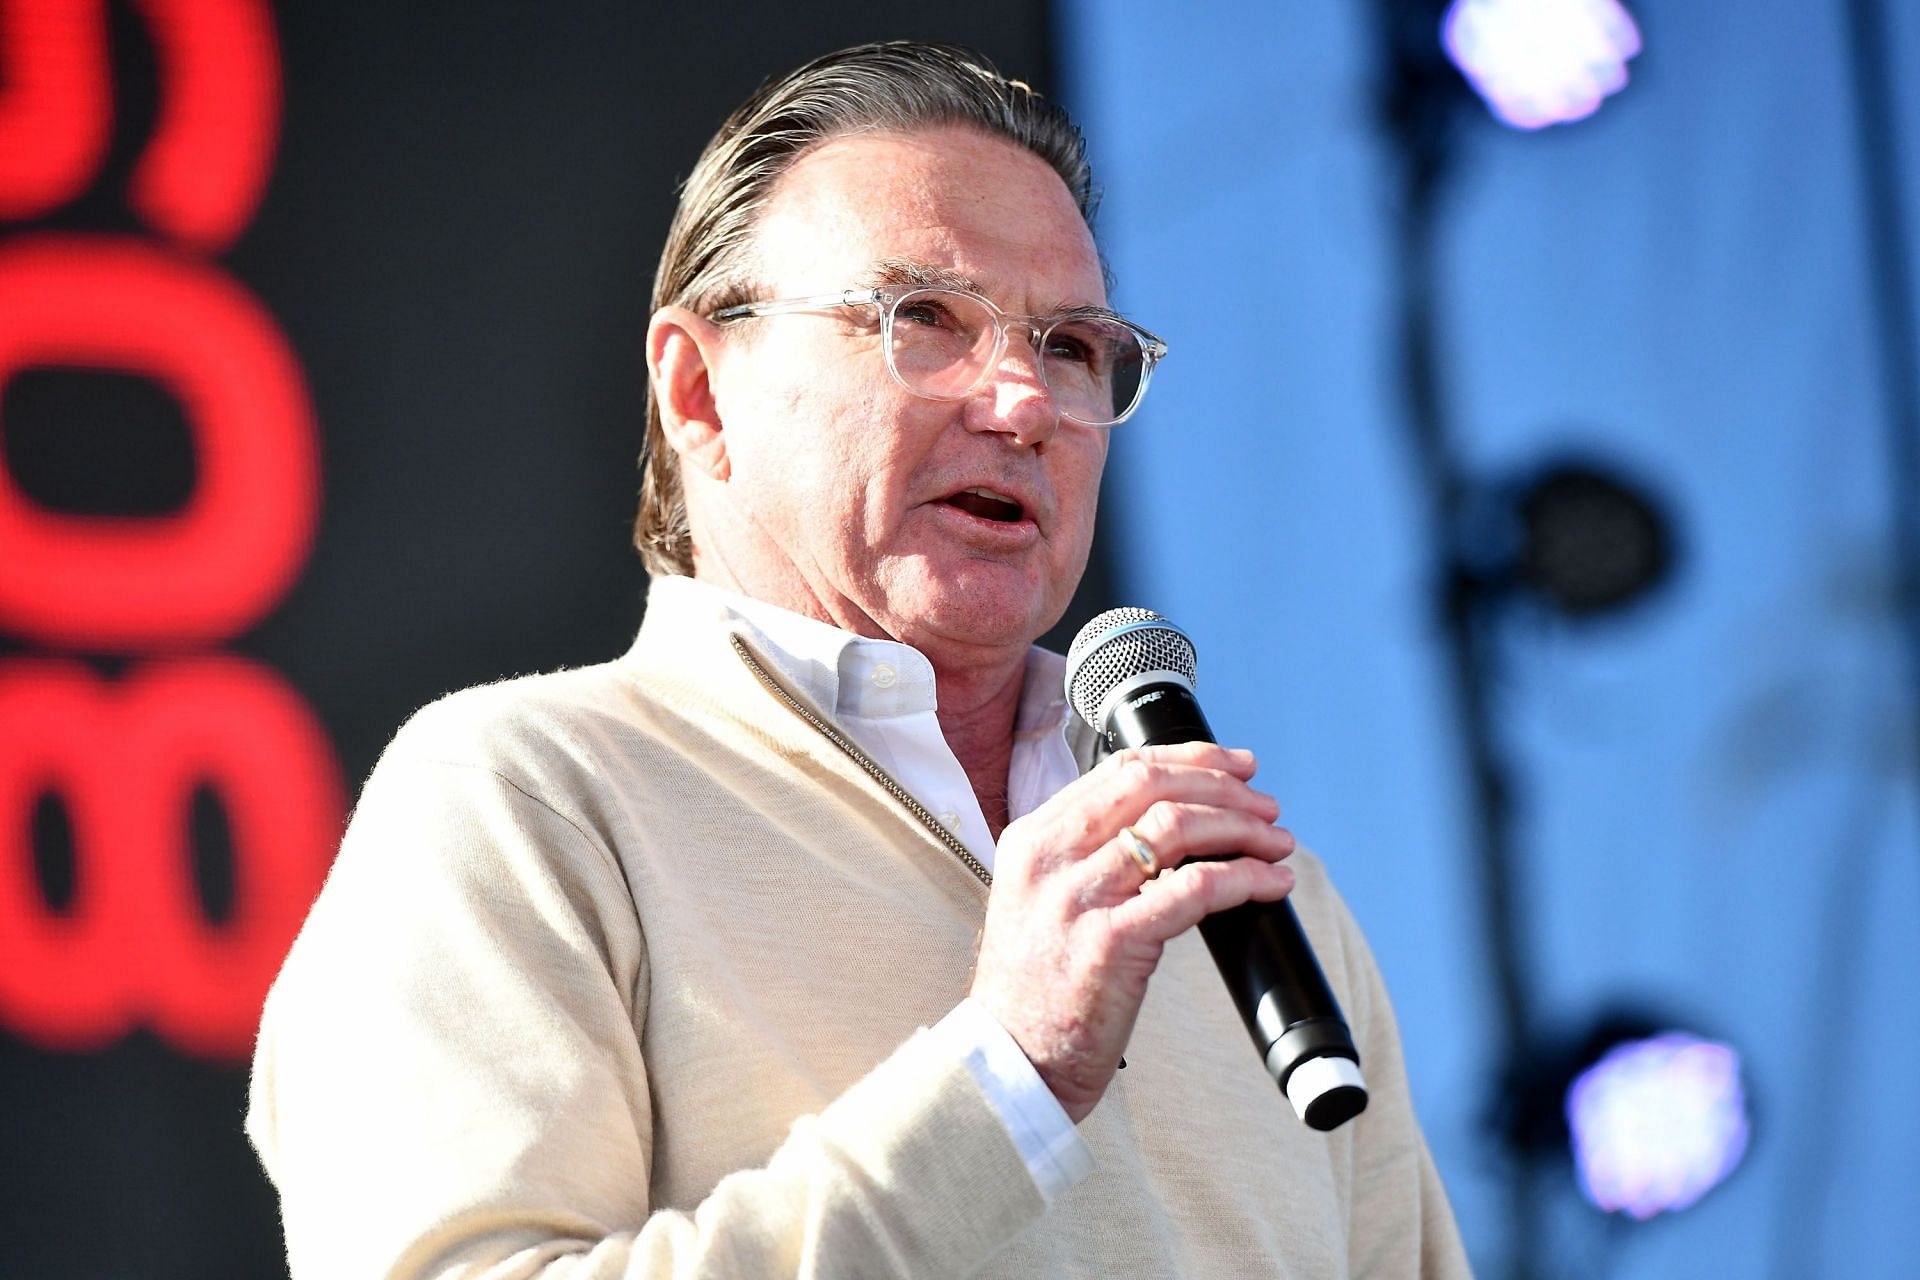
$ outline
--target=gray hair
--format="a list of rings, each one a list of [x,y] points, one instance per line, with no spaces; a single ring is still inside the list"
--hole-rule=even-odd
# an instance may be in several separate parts
[[[762,87],[728,118],[706,148],[684,185],[655,279],[652,309],[675,304],[703,314],[750,299],[753,231],[775,184],[805,153],[833,139],[863,132],[898,132],[961,123],[1007,139],[1045,160],[1058,174],[1091,228],[1095,198],[1082,135],[1061,107],[1044,99],[1020,81],[1006,80],[985,57],[957,47],[913,42],[865,44],[822,57]],[[665,439],[656,397],[650,396],[635,544],[652,574],[693,574],[693,546],[677,457]]]

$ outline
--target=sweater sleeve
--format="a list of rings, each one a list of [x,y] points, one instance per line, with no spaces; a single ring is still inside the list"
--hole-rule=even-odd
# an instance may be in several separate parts
[[[764,1165],[730,1174],[691,1210],[654,1209],[648,1190],[654,1138],[640,1027],[645,1026],[646,941],[613,854],[583,826],[487,767],[406,756],[394,750],[370,778],[331,876],[268,999],[256,1055],[247,1130],[279,1192],[293,1280],[347,1277],[588,1277],[967,1274],[1041,1213],[1045,1202],[990,1102],[967,1069],[923,1030],[817,1114],[800,1118]]]
[[[1348,1016],[1356,1034],[1369,1094],[1368,1109],[1353,1121],[1353,1187],[1348,1228],[1350,1273],[1356,1277],[1419,1277],[1423,1280],[1471,1280],[1471,1271],[1446,1194],[1415,1117],[1398,1029],[1383,979],[1359,925],[1336,893],[1335,899],[1353,990]]]

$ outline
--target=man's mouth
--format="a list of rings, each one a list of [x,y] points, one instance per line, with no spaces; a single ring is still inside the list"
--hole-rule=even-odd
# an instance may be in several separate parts
[[[998,522],[1010,523],[1020,521],[1025,514],[1022,506],[1017,500],[984,488],[974,487],[957,493],[948,498],[946,502],[974,516]]]

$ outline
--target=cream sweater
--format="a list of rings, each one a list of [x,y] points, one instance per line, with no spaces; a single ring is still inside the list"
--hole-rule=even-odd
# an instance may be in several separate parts
[[[247,1129],[281,1195],[291,1271],[300,1280],[432,1276],[917,1275],[1465,1276],[1468,1268],[1410,1107],[1393,1019],[1366,943],[1310,853],[1296,854],[1296,904],[1356,1035],[1372,1095],[1369,1112],[1329,1137],[1303,1127],[1265,1073],[1197,935],[1174,941],[1153,981],[1119,1077],[1082,1128],[1096,1168],[1048,1210],[992,1106],[967,1070],[922,1032],[965,995],[987,894],[985,884],[859,765],[769,690],[729,636],[754,649],[753,629],[712,604],[650,608],[635,647],[616,663],[471,689],[425,709],[402,730],[367,783],[333,872],[266,1003]]]

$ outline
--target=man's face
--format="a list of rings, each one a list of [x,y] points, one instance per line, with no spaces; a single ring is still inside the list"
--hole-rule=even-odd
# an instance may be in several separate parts
[[[740,534],[709,550],[723,559],[727,576],[785,605],[862,633],[904,640],[936,657],[964,660],[970,648],[1026,645],[1059,619],[1088,557],[1108,433],[1063,419],[1040,378],[1033,348],[1019,328],[1010,333],[1005,356],[982,387],[963,401],[939,402],[914,397],[887,374],[876,309],[868,305],[754,319],[728,330],[711,379],[730,466],[725,488]],[[1090,235],[1062,181],[1045,162],[1016,145],[973,130],[957,128],[842,138],[810,152],[781,178],[756,230],[758,297],[797,297],[886,283],[876,268],[889,260],[968,280],[1009,314],[1046,315],[1069,306],[1105,304],[1102,270]],[[1017,511],[963,496],[976,488],[1014,500]]]

